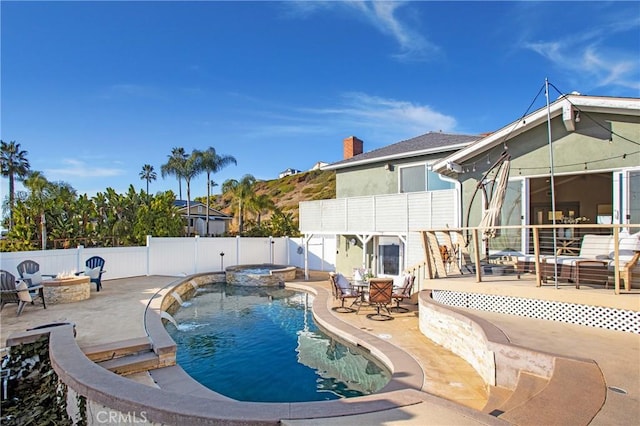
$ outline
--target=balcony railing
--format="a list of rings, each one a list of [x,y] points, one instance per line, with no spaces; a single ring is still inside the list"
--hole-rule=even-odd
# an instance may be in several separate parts
[[[605,288],[612,287],[618,295],[623,281],[625,291],[640,287],[640,224],[620,225],[584,225],[559,224],[551,225],[507,226],[495,227],[490,237],[484,228],[433,228],[422,231],[425,254],[425,275],[427,279],[474,275],[477,282],[490,277],[509,275],[519,278],[526,274],[534,274],[536,285],[540,286],[546,283],[580,285],[601,285]]]
[[[457,211],[458,197],[456,189],[437,191],[391,194],[310,201],[300,203],[300,232],[307,234],[380,234],[403,233],[425,229],[458,225]]]

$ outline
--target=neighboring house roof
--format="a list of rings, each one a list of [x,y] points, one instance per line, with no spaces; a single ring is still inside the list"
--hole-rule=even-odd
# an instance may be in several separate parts
[[[562,97],[550,104],[548,112],[546,106],[513,122],[468,146],[433,164],[431,169],[441,174],[452,175],[456,174],[453,165],[463,163],[499,145],[504,144],[513,138],[545,122],[548,114],[552,118],[562,115],[567,130],[575,130],[575,115],[576,111],[600,113],[640,116],[640,98],[623,98],[587,96],[576,94],[570,94]]]
[[[206,207],[203,203],[197,202],[190,202],[190,216],[197,217],[206,218]],[[209,220],[229,220],[233,218],[213,208],[209,208]],[[180,208],[178,210],[181,215],[186,215],[187,211],[186,200],[176,200],[173,204]],[[198,211],[198,207],[202,207],[203,212],[199,213]]]
[[[453,134],[449,134],[438,132],[430,132],[419,136],[377,149],[357,155],[353,157],[323,167],[323,170],[332,170],[397,159],[450,151],[460,149],[481,138],[481,136]]]

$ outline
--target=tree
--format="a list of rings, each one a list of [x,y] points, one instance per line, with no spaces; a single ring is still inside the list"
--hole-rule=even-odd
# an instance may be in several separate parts
[[[179,186],[179,199],[182,200],[182,170],[187,157],[185,150],[181,147],[173,147],[171,155],[168,156],[168,161],[161,166],[161,174],[163,178],[168,175],[175,176],[178,178]]]
[[[150,181],[155,181],[157,177],[157,175],[152,165],[146,164],[145,164],[139,174],[141,180],[145,180],[146,182],[146,192],[148,197],[149,191],[149,187]]]
[[[39,221],[41,240],[41,249],[46,251],[47,242],[46,213],[49,202],[53,197],[51,197],[51,184],[40,171],[32,171],[24,181],[25,187],[30,191],[30,195],[28,198],[28,204],[32,213],[39,218],[34,217],[35,221]]]
[[[26,157],[28,152],[20,149],[20,145],[13,141],[9,143],[0,140],[0,170],[3,177],[8,177],[9,181],[9,230],[13,225],[13,209],[15,201],[15,178],[22,179],[28,175],[30,169],[30,165]]]
[[[238,213],[239,233],[241,236],[244,231],[244,217],[243,204],[249,201],[255,194],[253,190],[253,186],[257,180],[251,174],[247,174],[239,181],[232,179],[227,180],[223,183],[222,190],[224,193],[229,192],[238,202]]]
[[[246,206],[256,214],[257,227],[260,227],[261,223],[261,216],[264,211],[271,210],[275,210],[275,204],[271,198],[266,194],[262,194],[251,197],[248,201],[248,205]]]
[[[228,165],[233,164],[237,165],[237,161],[233,156],[227,155],[218,155],[213,147],[209,147],[206,151],[194,151],[194,152],[198,158],[198,168],[202,171],[206,172],[207,176],[207,188],[206,211],[206,235],[209,236],[209,208],[210,202],[211,186],[216,184],[210,178],[211,173],[216,173]]]

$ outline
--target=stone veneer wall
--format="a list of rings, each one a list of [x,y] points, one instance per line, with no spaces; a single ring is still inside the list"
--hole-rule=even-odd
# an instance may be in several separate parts
[[[468,362],[478,373],[488,385],[499,386],[511,389],[515,389],[521,371],[547,378],[552,376],[554,368],[555,356],[530,349],[512,345],[502,331],[483,319],[451,307],[442,305],[432,300],[431,291],[420,292],[419,301],[419,326],[422,333],[428,338],[448,349]]]
[[[226,270],[226,281],[228,284],[244,286],[270,286],[283,285],[287,281],[295,280],[297,267],[291,266],[278,266],[277,269],[270,269],[268,273],[248,273],[243,270],[250,268],[268,268],[274,265],[244,265],[229,267]]]
[[[70,303],[85,300],[90,298],[90,281],[89,277],[80,277],[60,285],[51,285],[43,284],[43,292],[46,303],[52,304],[57,304]]]
[[[468,318],[452,314],[452,312],[445,309],[440,309],[436,305],[425,300],[421,297],[419,308],[419,326],[421,331],[427,338],[448,349],[468,362],[483,379],[486,384],[496,386],[495,359],[494,354],[487,346],[487,340],[482,329],[475,323]]]
[[[225,280],[225,273],[221,272],[222,273],[206,273],[192,276],[191,278],[173,287],[170,293],[167,293],[163,298],[161,305],[161,310],[165,311],[171,314],[175,313],[180,306],[180,302],[174,295],[174,293],[183,301],[190,299],[197,290],[197,288],[206,284],[224,282]]]

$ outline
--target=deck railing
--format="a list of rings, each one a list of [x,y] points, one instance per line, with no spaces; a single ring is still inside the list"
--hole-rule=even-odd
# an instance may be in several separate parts
[[[622,280],[627,292],[640,280],[640,266],[638,262],[640,255],[640,224],[613,225],[577,224],[557,224],[553,225],[498,226],[490,230],[474,227],[431,229],[422,231],[426,262],[426,278],[431,279],[473,274],[479,283],[489,275],[514,275],[518,278],[527,273],[535,273],[536,286],[540,286],[550,281],[574,284],[579,288],[580,284],[600,284],[607,288],[611,286],[619,294]]]

